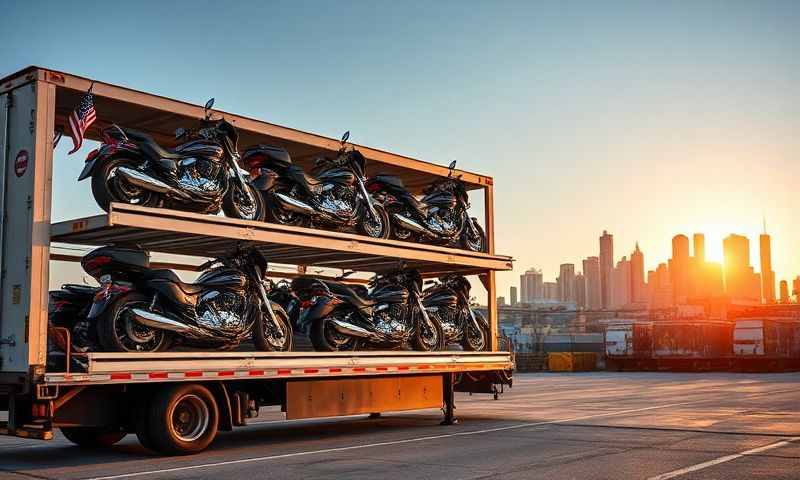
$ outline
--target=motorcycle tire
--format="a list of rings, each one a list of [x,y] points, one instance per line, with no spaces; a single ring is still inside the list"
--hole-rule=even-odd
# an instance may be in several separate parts
[[[372,219],[370,214],[368,208],[364,208],[363,213],[357,224],[357,231],[361,234],[373,238],[388,239],[391,235],[391,224],[389,216],[384,206],[376,202],[373,204],[379,219],[377,222]]]
[[[414,336],[412,340],[412,346],[415,351],[439,351],[445,349],[446,345],[445,335],[440,323],[432,319],[431,323],[434,329],[433,338],[424,338],[422,328],[416,328]],[[418,322],[421,326],[422,321]]]
[[[171,334],[162,330],[153,329],[142,325],[129,318],[125,318],[125,310],[135,305],[149,307],[150,299],[141,293],[135,292],[130,292],[117,297],[97,319],[97,331],[101,346],[108,352],[157,352],[167,350],[172,342]],[[140,336],[137,338],[132,338],[131,334]],[[152,336],[148,341],[147,336]]]
[[[465,227],[462,234],[461,243],[462,247],[466,250],[482,253],[487,252],[488,248],[486,234],[480,225],[476,222],[474,222],[475,227],[478,232],[478,237],[473,239],[469,239],[469,228]]]
[[[358,344],[358,339],[351,337],[347,338],[342,334],[336,332],[331,324],[330,318],[326,317],[318,320],[313,323],[311,327],[310,338],[312,345],[315,351],[331,352],[336,351],[352,351],[356,349]]]
[[[252,213],[245,213],[235,197],[239,196],[238,186],[232,181],[228,190],[223,198],[222,207],[223,212],[227,217],[245,220],[265,221],[267,216],[266,210],[267,210],[262,194],[249,182],[244,183],[254,203]]]
[[[262,194],[266,205],[266,217],[269,222],[287,226],[310,227],[310,218],[297,212],[291,212],[285,211],[274,197],[273,193],[280,193],[291,196],[292,186],[284,183],[280,183]]]
[[[266,322],[272,322],[266,318],[267,312],[259,315],[253,327],[253,342],[258,351],[291,351],[293,344],[293,332],[290,320],[287,313],[280,307],[273,305],[273,310],[281,326],[284,336],[284,343],[281,345],[276,345],[274,341],[271,341],[265,333],[266,327]]]
[[[466,324],[465,329],[461,343],[463,350],[468,351],[489,351],[491,348],[491,335],[488,327],[488,323],[480,312],[474,311],[477,320],[480,328],[480,332],[476,332],[474,326],[472,326],[468,319]],[[477,333],[478,337],[474,336]]]
[[[117,202],[148,207],[156,207],[160,202],[160,196],[156,193],[136,187],[126,182],[113,178],[114,170],[121,166],[136,168],[142,161],[125,157],[117,157],[109,159],[94,168],[91,180],[91,186],[93,197],[100,208],[107,212],[112,202]]]

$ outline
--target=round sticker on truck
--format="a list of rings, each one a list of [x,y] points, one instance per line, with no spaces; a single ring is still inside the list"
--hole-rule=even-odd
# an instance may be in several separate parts
[[[27,170],[29,158],[27,150],[21,150],[16,157],[15,162],[15,172],[18,177],[22,177]]]

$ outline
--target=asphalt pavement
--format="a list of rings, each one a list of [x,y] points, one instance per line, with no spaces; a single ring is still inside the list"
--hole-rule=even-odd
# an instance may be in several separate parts
[[[376,420],[364,416],[284,422],[278,411],[265,411],[252,425],[221,434],[207,451],[190,457],[159,457],[140,447],[133,434],[108,450],[86,451],[72,445],[59,435],[50,443],[0,436],[0,478],[7,479],[345,479],[393,480],[502,478],[507,479],[800,479],[800,373],[772,374],[700,373],[590,373],[561,373],[515,374],[515,385],[496,401],[486,395],[457,395],[459,425],[440,426],[441,412],[433,410],[387,414]]]

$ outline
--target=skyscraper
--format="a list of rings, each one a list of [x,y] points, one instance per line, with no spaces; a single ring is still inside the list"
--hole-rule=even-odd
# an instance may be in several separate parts
[[[614,265],[613,242],[613,236],[604,230],[603,235],[599,238],[600,248],[599,262],[600,266],[601,308],[610,308],[611,302],[611,275]]]
[[[575,284],[576,306],[580,308],[587,308],[587,297],[585,276],[581,273],[578,273],[575,277],[574,286]]]
[[[594,255],[583,260],[583,274],[585,278],[586,288],[586,305],[588,309],[597,310],[602,308],[602,301],[600,273],[599,259]]]
[[[781,280],[780,283],[780,303],[783,304],[788,304],[789,302],[789,297],[788,282],[785,280]]]
[[[800,276],[797,276],[793,281],[793,286],[791,294],[795,297],[795,301],[799,303],[800,303]]]
[[[651,297],[650,308],[655,309],[661,309],[670,307],[673,303],[673,297],[671,281],[669,271],[666,263],[661,263],[653,273],[652,280],[648,282],[651,293]]]
[[[771,237],[766,233],[766,223],[764,226],[764,233],[759,236],[760,256],[761,286],[761,291],[762,303],[771,304],[775,303],[775,275],[771,265]]]
[[[750,265],[750,250],[748,237],[732,234],[723,240],[724,272],[726,294],[734,301],[743,301],[749,303],[760,302],[761,296],[760,292],[761,288],[759,277]]]
[[[559,301],[559,293],[558,284],[555,282],[543,282],[542,289],[543,287],[543,299],[554,301]]]
[[[669,261],[669,272],[670,272],[674,303],[677,304],[685,304],[689,296],[690,265],[689,248],[689,240],[685,235],[680,234],[673,237],[672,242],[672,257]]]
[[[644,257],[637,241],[634,252],[631,255],[630,265],[631,270],[630,277],[631,281],[630,296],[630,303],[642,303],[647,302],[644,263]]]
[[[510,302],[511,306],[516,306],[518,302],[517,289],[517,287],[511,285],[510,290]]]
[[[617,309],[622,308],[631,303],[631,262],[626,259],[628,258],[623,256],[612,272],[611,293],[611,308]]]
[[[520,276],[521,297],[520,300],[523,303],[533,303],[534,300],[543,298],[542,283],[542,275],[541,271],[534,268],[533,267]]]
[[[698,263],[705,263],[705,239],[704,234],[700,233],[693,234],[694,257]]]
[[[560,274],[558,280],[560,301],[565,302],[576,302],[575,287],[575,264],[560,264]]]

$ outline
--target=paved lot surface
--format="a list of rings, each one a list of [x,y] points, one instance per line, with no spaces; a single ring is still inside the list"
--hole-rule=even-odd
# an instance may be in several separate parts
[[[742,374],[610,373],[601,372],[581,374],[517,374],[516,385],[496,402],[487,396],[458,396],[459,426],[439,427],[440,415],[437,411],[392,414],[376,420],[359,417],[326,420],[279,422],[280,413],[268,412],[258,419],[260,423],[222,434],[207,452],[190,457],[168,458],[154,456],[139,446],[132,434],[110,450],[89,452],[78,450],[61,437],[46,443],[0,436],[0,478],[7,479],[118,479],[314,479],[318,478],[388,480],[505,478],[510,479],[768,479],[800,479],[800,374]]]

